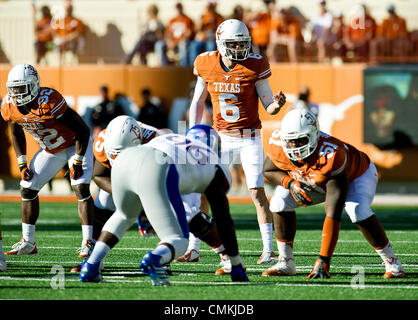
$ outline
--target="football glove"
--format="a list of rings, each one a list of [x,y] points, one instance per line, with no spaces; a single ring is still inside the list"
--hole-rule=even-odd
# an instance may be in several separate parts
[[[19,164],[19,168],[21,175],[21,179],[25,181],[28,181],[32,179],[33,178],[33,174],[29,169],[26,162]]]
[[[330,278],[329,272],[330,264],[330,258],[320,256],[316,261],[313,267],[312,272],[305,279]]]
[[[84,172],[82,166],[82,161],[76,160],[74,158],[74,161],[72,166],[70,169],[70,177],[72,180],[76,180],[80,178],[83,174]]]
[[[289,189],[292,196],[299,205],[304,206],[308,206],[312,204],[312,200],[306,192],[311,190],[311,188],[306,184],[293,179],[288,176],[285,176],[282,180],[281,185],[286,188]]]

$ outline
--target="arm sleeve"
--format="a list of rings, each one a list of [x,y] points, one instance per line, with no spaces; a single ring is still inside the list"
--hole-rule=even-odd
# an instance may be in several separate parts
[[[261,101],[264,108],[266,109],[270,104],[274,102],[273,97],[273,93],[270,87],[268,79],[261,79],[263,80],[258,80],[255,84],[257,93]]]

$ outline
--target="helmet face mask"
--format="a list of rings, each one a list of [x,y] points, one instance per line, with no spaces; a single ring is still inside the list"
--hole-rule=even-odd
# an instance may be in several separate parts
[[[39,92],[40,88],[40,82],[38,73],[34,67],[28,64],[19,64],[12,68],[8,75],[8,79],[6,83],[7,90],[13,104],[17,106],[21,106],[29,103],[33,101],[37,96]]]
[[[134,118],[127,116],[118,116],[109,123],[106,129],[104,140],[104,148],[106,155],[110,163],[113,167],[113,162],[121,151],[126,148],[137,145],[142,144],[142,139],[141,130],[138,123]]]
[[[248,30],[244,23],[239,20],[235,19],[229,19],[220,24],[217,29],[216,34],[216,42],[218,50],[222,56],[234,61],[243,61],[247,59],[251,49],[251,38]]]
[[[317,120],[313,113],[305,109],[293,109],[286,114],[282,121],[282,127],[280,131],[280,137],[283,149],[288,158],[293,161],[300,161],[309,157],[317,148],[320,133]]]

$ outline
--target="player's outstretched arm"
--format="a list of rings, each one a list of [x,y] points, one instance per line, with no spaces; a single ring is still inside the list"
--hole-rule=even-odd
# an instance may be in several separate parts
[[[71,130],[76,133],[75,139],[76,147],[76,154],[81,155],[85,155],[88,146],[90,135],[90,130],[89,128],[77,112],[70,108],[68,108],[63,115],[56,120],[60,121]]]
[[[83,161],[85,153],[86,153],[90,137],[90,130],[82,119],[77,112],[70,108],[66,108],[68,109],[56,120],[60,121],[67,127],[75,133],[75,155],[73,159],[73,164],[70,170],[70,177],[75,180],[80,178],[84,174],[82,166]]]
[[[256,90],[259,97],[264,107],[269,114],[274,115],[279,112],[286,102],[286,97],[282,91],[275,95],[273,93],[271,89],[269,84],[268,79],[263,79],[256,82]]]
[[[325,207],[326,215],[323,226],[320,255],[314,265],[312,272],[308,275],[307,279],[324,278],[329,278],[330,261],[337,243],[340,227],[341,216],[345,203],[349,187],[349,182],[346,170],[345,169],[342,173],[327,182],[326,188],[327,188],[326,194]]]
[[[26,138],[23,130],[21,126],[15,123],[8,122],[11,132],[12,143],[16,154],[19,168],[21,175],[22,180],[32,180],[33,174],[29,169],[27,165],[26,152]]]
[[[200,124],[205,106],[205,102],[208,94],[207,84],[203,80],[201,77],[198,77],[193,96],[189,111],[189,128],[197,124]]]
[[[9,126],[11,133],[12,144],[14,148],[17,157],[19,157],[22,155],[26,155],[26,138],[23,130],[21,126],[15,123],[9,122]]]

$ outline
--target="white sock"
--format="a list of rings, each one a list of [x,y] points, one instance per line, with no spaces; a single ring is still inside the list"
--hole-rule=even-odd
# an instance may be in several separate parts
[[[25,241],[28,241],[34,243],[35,241],[35,225],[29,224],[27,224],[22,222],[22,234]]]
[[[267,223],[259,225],[259,228],[261,233],[263,244],[263,252],[274,252],[273,245],[273,238],[272,234],[273,232],[273,228],[272,223]]]
[[[93,226],[91,225],[81,225],[82,229],[83,243],[84,243],[88,240],[86,239],[92,240]]]
[[[376,249],[375,247],[375,250],[379,255],[382,259],[383,261],[387,261],[385,260],[393,258],[397,259],[392,246],[391,245],[389,241],[388,243],[385,247],[381,249]]]
[[[189,243],[187,251],[196,250],[198,253],[200,250],[200,248],[201,240],[193,235],[192,233],[189,233]]]
[[[105,243],[101,241],[97,241],[93,250],[87,261],[88,263],[92,264],[97,263],[103,260],[110,250],[111,248]]]
[[[215,248],[212,248],[213,251],[218,254],[221,254],[222,257],[222,255],[221,253],[224,251],[225,251],[225,248],[222,243],[221,245]]]
[[[281,241],[277,240],[277,245],[279,253],[279,256],[282,256],[286,258],[287,259],[291,258],[291,259],[295,258],[293,256],[293,241]]]
[[[176,257],[172,257],[171,250],[165,245],[158,245],[157,248],[152,251],[152,254],[161,256],[160,263],[162,265],[163,265],[169,262]]]

